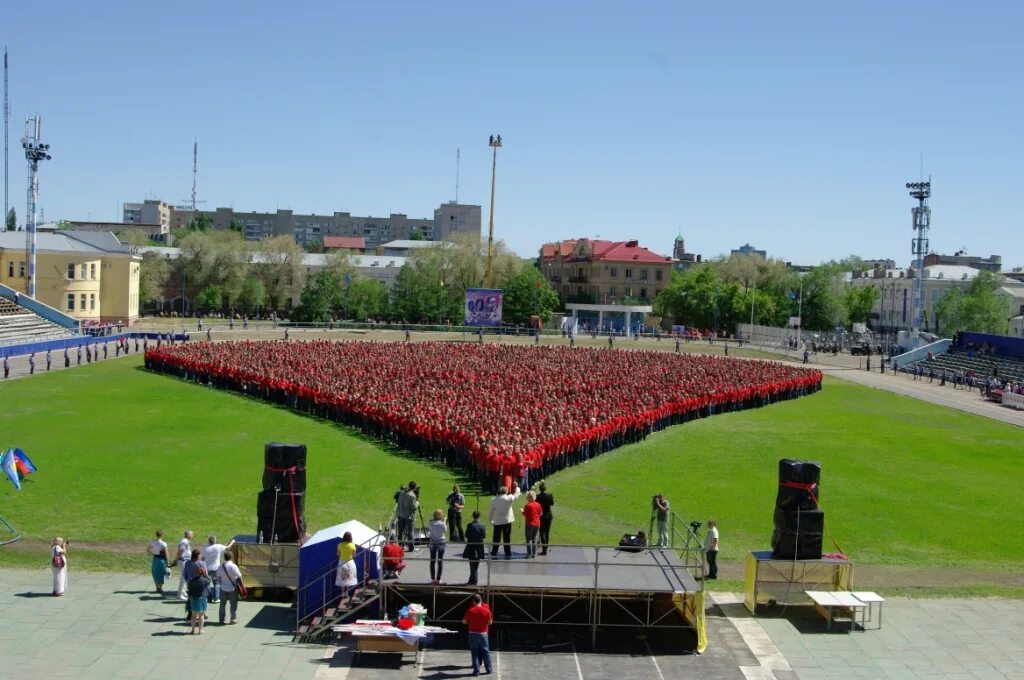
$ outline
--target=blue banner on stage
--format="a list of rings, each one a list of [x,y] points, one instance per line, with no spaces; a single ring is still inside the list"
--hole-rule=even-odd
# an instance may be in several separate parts
[[[500,327],[502,319],[503,290],[499,289],[467,289],[465,305],[465,325],[472,326],[487,326]]]

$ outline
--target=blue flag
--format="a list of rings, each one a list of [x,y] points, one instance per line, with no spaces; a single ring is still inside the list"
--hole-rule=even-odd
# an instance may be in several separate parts
[[[15,459],[14,451],[9,448],[0,460],[0,468],[3,472],[14,485],[17,490],[21,491],[21,484],[18,476]]]
[[[789,298],[794,301],[797,299],[797,294],[792,291],[790,291],[789,294]]]

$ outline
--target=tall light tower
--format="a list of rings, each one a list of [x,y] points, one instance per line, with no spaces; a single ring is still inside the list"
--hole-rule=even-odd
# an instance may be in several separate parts
[[[913,182],[905,184],[911,197],[918,200],[918,205],[912,209],[913,223],[913,228],[916,234],[912,242],[912,253],[915,257],[915,275],[913,283],[912,318],[912,333],[915,341],[923,326],[923,261],[928,249],[928,234],[930,226],[930,208],[926,204],[931,192],[930,179],[926,182]]]
[[[487,259],[487,264],[486,279],[488,288],[493,288],[493,243],[494,221],[495,184],[496,178],[496,159],[497,149],[502,147],[502,139],[500,134],[498,135],[491,135],[489,139],[489,146],[493,149],[492,168],[492,179],[491,194]]]
[[[25,135],[22,140],[22,144],[28,164],[27,219],[27,235],[26,250],[28,266],[28,277],[26,289],[28,297],[36,298],[36,212],[38,197],[38,167],[40,162],[51,159],[49,152],[50,145],[41,143],[41,118],[37,115],[33,118],[26,118],[25,129]]]

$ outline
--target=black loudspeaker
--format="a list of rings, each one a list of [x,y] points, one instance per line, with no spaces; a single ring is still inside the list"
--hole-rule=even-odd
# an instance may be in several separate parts
[[[818,462],[796,460],[792,459],[781,459],[779,463],[779,488],[777,493],[776,508],[789,511],[802,510],[812,510],[818,508],[820,499],[820,488],[819,484],[821,467]]]
[[[276,542],[292,543],[297,542],[304,536],[306,527],[304,517],[304,493],[277,493],[273,490],[266,490],[258,493],[257,512],[257,533],[262,532],[264,542],[272,542],[276,533]]]
[[[772,539],[773,559],[797,559],[806,560],[821,559],[824,528],[824,510],[789,511],[779,509],[775,511],[775,526]]]
[[[297,444],[285,444],[272,442],[265,445],[265,464],[262,483],[264,490],[272,490],[276,487],[282,492],[304,492],[306,488],[306,462],[307,450],[305,445]]]
[[[295,467],[305,470],[306,465],[307,450],[304,444],[289,444],[270,442],[265,445],[265,452],[264,463],[266,468],[283,469]]]

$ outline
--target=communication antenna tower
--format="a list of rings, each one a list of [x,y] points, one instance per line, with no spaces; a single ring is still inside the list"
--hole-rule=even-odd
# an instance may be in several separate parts
[[[38,168],[40,162],[52,159],[49,153],[50,145],[41,143],[41,119],[38,114],[33,118],[26,118],[25,127],[25,134],[22,140],[22,144],[28,165],[27,213],[26,218],[27,228],[26,251],[28,266],[26,291],[29,298],[36,298],[36,228],[37,224],[36,211],[38,200]]]
[[[9,122],[10,114],[9,95],[8,72],[8,54],[5,46],[4,57],[4,93],[3,106],[4,128],[4,210],[3,218],[4,220],[4,229],[6,229],[6,220],[9,213],[9,171],[8,167],[9,143]]]
[[[912,208],[913,228],[916,233],[912,243],[912,253],[915,257],[915,275],[913,283],[912,316],[912,333],[916,339],[922,328],[923,322],[923,260],[928,251],[928,235],[930,227],[930,209],[926,203],[931,193],[931,178],[927,181],[912,182],[905,184],[911,197],[918,200],[918,205]]]
[[[194,140],[193,149],[193,181],[190,201],[182,201],[183,205],[177,209],[184,210],[190,210],[196,213],[198,205],[205,203],[205,201],[197,200],[197,185],[198,163],[198,145],[197,140]]]

